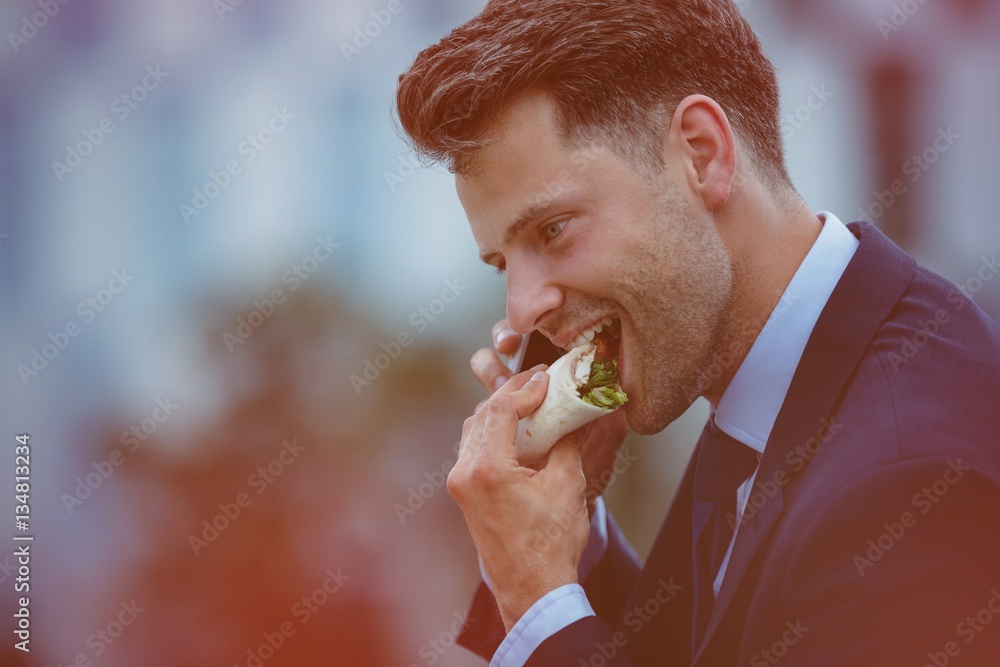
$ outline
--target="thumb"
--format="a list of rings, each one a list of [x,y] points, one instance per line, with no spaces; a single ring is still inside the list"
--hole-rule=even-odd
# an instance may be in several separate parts
[[[524,382],[518,389],[509,394],[518,420],[522,419],[535,411],[543,402],[547,393],[549,377],[545,371],[537,370],[526,382],[518,375],[508,383],[517,386],[516,379]],[[503,388],[496,393],[503,395]]]

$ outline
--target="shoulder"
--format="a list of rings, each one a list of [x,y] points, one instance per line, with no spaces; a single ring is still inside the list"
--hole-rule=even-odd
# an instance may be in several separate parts
[[[815,463],[802,473],[804,483],[790,491],[812,508],[871,474],[883,484],[893,485],[890,480],[908,476],[913,469],[907,462],[923,461],[925,474],[942,474],[949,461],[960,461],[981,476],[1000,485],[1000,327],[955,285],[919,267],[911,282],[873,337],[840,394],[832,413],[832,427],[815,453]]]
[[[911,284],[876,335],[858,371],[871,378],[869,391],[879,394],[878,405],[892,414],[900,458],[961,458],[979,465],[988,476],[1000,481],[1000,359],[1000,327],[955,285],[924,269],[918,269]],[[859,396],[870,392],[857,391]]]

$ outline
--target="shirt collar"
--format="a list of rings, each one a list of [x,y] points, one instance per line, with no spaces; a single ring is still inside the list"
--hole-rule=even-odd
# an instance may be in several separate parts
[[[759,453],[763,452],[807,342],[822,310],[859,245],[858,240],[834,214],[824,211],[817,214],[823,225],[819,236],[795,273],[775,308],[715,408],[713,417],[721,430]]]

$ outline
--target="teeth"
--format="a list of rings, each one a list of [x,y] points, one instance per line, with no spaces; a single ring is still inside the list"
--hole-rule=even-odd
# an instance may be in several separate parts
[[[573,341],[572,346],[577,347],[588,345],[595,338],[596,334],[601,333],[605,326],[609,326],[613,323],[613,319],[609,316],[604,318],[603,320],[593,327],[583,332]]]

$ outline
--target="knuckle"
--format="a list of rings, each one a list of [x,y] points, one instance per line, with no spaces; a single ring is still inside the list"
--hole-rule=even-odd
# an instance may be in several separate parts
[[[465,491],[468,485],[468,475],[463,468],[455,465],[449,473],[446,480],[446,488],[453,499],[460,502],[465,496]]]
[[[499,477],[497,469],[493,466],[480,464],[472,467],[469,473],[469,482],[477,488],[486,489],[491,488],[496,485]]]
[[[486,402],[487,410],[488,415],[498,416],[512,411],[515,403],[509,394],[503,394],[501,395],[496,395]]]
[[[481,419],[485,416],[490,400],[486,399],[477,404],[474,417]]]
[[[581,468],[567,466],[560,469],[561,471],[564,484],[575,493],[584,494],[588,489],[588,481]]]
[[[493,350],[486,348],[481,348],[474,353],[470,360],[470,367],[474,375],[481,379],[488,373],[496,361],[496,354]]]
[[[493,326],[492,331],[492,336],[495,341],[500,332],[506,329],[510,329],[507,319],[501,319]]]

